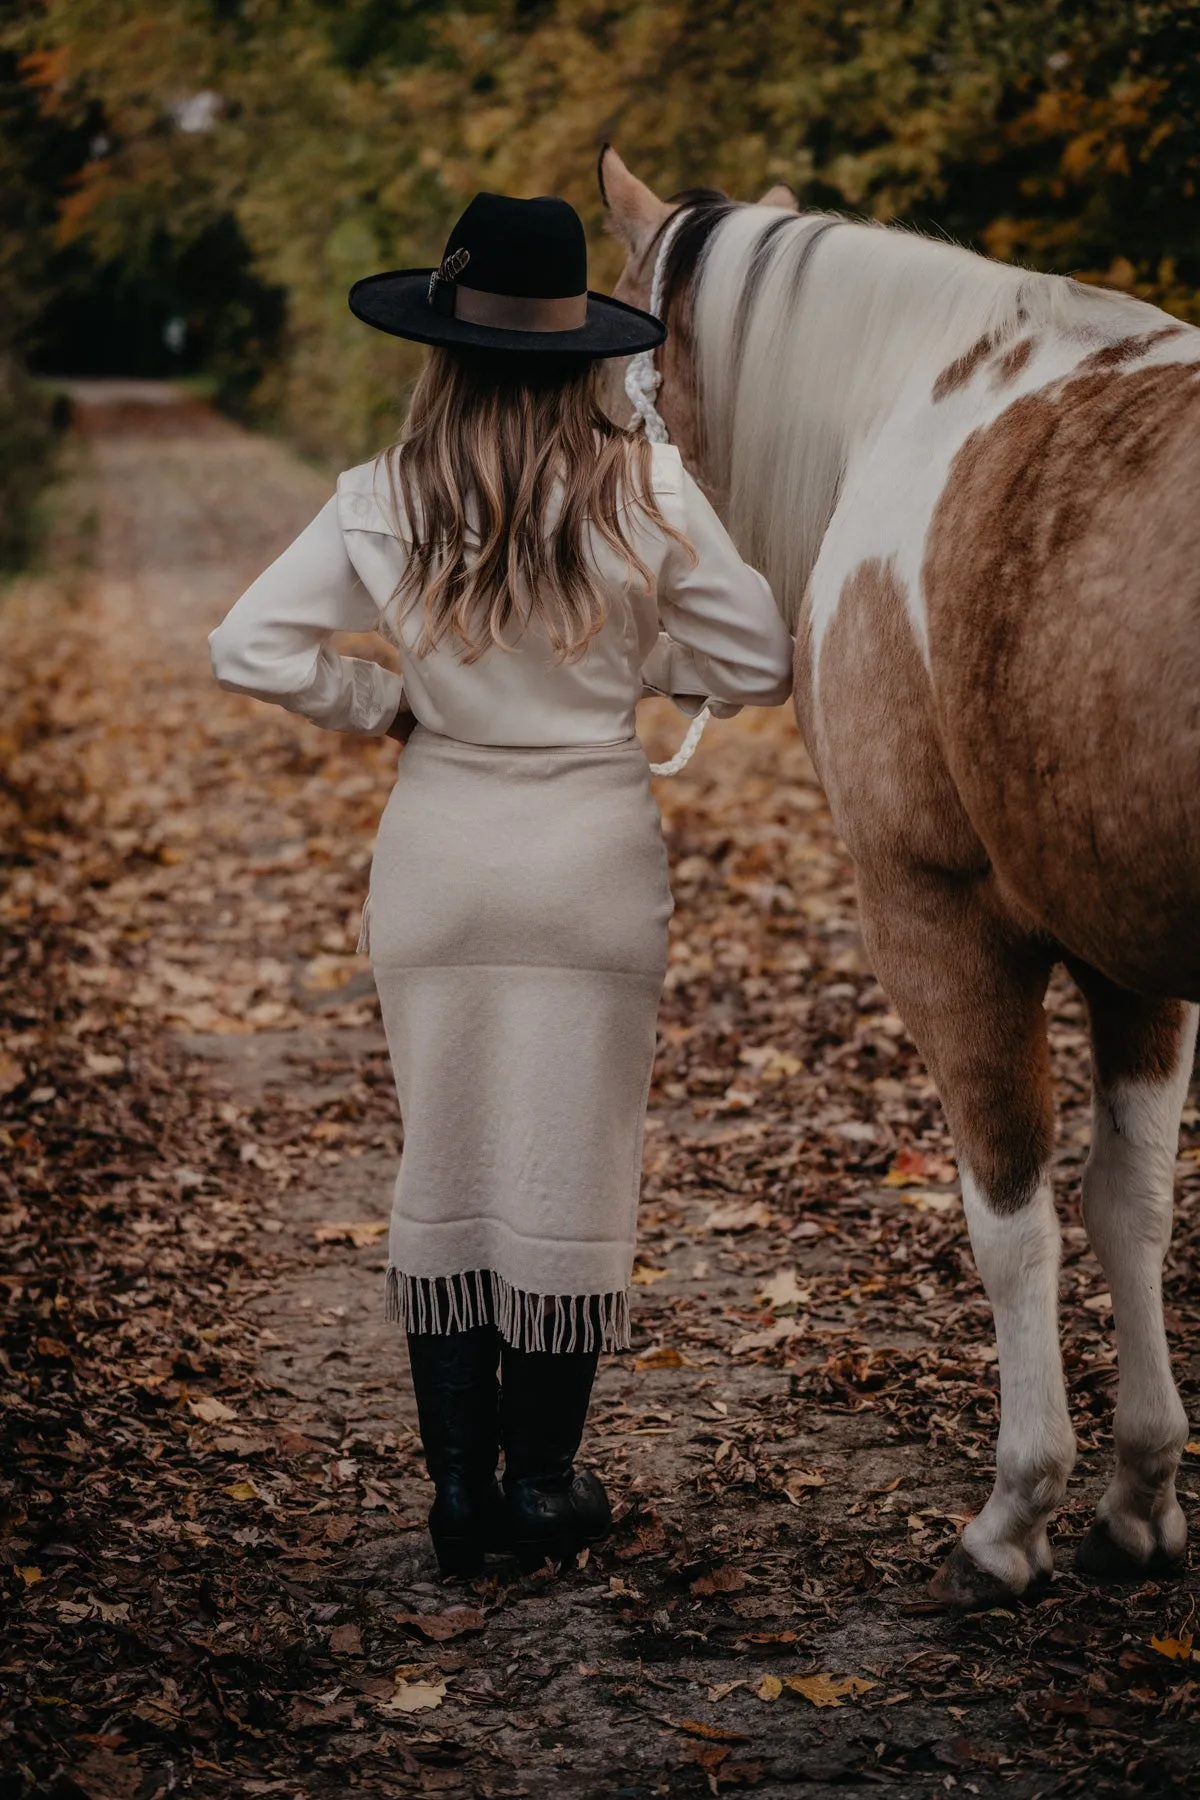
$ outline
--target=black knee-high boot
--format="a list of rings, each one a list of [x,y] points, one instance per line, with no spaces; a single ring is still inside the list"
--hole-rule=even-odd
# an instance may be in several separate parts
[[[428,1526],[442,1574],[469,1578],[481,1572],[485,1550],[501,1547],[501,1496],[495,1479],[499,1454],[497,1367],[499,1360],[499,1338],[494,1326],[488,1325],[456,1332],[408,1334],[408,1346],[424,1456],[436,1490]]]
[[[503,1486],[507,1539],[523,1570],[539,1568],[545,1560],[569,1561],[581,1548],[602,1538],[612,1527],[611,1509],[603,1486],[593,1473],[574,1469],[574,1458],[580,1445],[598,1359],[597,1352],[525,1352],[504,1344],[501,1353],[501,1437],[505,1459]]]

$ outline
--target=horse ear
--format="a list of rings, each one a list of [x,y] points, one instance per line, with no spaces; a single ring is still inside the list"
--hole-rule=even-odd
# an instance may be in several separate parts
[[[783,183],[778,183],[769,188],[761,197],[758,204],[779,208],[795,213],[799,213],[799,204],[797,195],[791,187]]]
[[[672,208],[656,196],[651,189],[632,174],[611,145],[606,142],[601,148],[597,170],[599,189],[606,213],[606,226],[631,254],[637,254],[671,214]]]

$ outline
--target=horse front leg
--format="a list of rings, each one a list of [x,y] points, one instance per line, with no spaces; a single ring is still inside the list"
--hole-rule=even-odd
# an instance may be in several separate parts
[[[933,1581],[933,1593],[951,1607],[970,1608],[1023,1592],[1052,1570],[1047,1524],[1062,1498],[1074,1459],[1074,1439],[1067,1409],[1058,1332],[1059,1231],[1048,1172],[1053,1120],[1043,999],[1052,960],[1047,949],[1005,917],[989,877],[971,878],[924,869],[890,870],[883,879],[861,879],[864,936],[877,973],[906,1022],[935,1079],[955,1137],[970,1241],[995,1318],[1001,1397],[995,1480],[991,1495]]]
[[[1189,1424],[1171,1372],[1162,1306],[1162,1267],[1170,1242],[1179,1122],[1191,1074],[1197,1027],[1197,1008],[1169,1000],[1144,999],[1119,988],[1090,968],[1071,969],[1087,999],[1091,1026],[1094,1081],[1092,1143],[1083,1179],[1083,1220],[1111,1293],[1119,1362],[1119,1387],[1114,1419],[1116,1469],[1077,1556],[1077,1567],[1100,1576],[1135,1576],[1168,1568],[1183,1559],[1187,1525],[1175,1494],[1175,1479]]]

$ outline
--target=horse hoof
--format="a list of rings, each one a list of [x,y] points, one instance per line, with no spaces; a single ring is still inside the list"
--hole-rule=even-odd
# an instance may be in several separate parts
[[[1182,1566],[1183,1556],[1172,1556],[1160,1548],[1156,1549],[1148,1561],[1139,1561],[1113,1538],[1105,1521],[1096,1519],[1075,1551],[1075,1567],[1078,1572],[1103,1580],[1131,1581],[1177,1573]]]
[[[954,1547],[929,1584],[928,1590],[932,1598],[948,1610],[958,1612],[984,1610],[994,1606],[1010,1604],[1018,1597],[994,1575],[982,1569],[959,1541]]]

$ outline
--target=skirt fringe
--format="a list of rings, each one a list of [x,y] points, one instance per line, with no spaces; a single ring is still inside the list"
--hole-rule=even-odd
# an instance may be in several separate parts
[[[493,1270],[475,1270],[445,1277],[415,1277],[389,1265],[385,1293],[385,1318],[409,1332],[444,1334],[492,1323],[506,1343],[519,1350],[559,1353],[624,1350],[630,1347],[629,1294],[623,1290],[597,1295],[541,1295],[516,1288]]]

